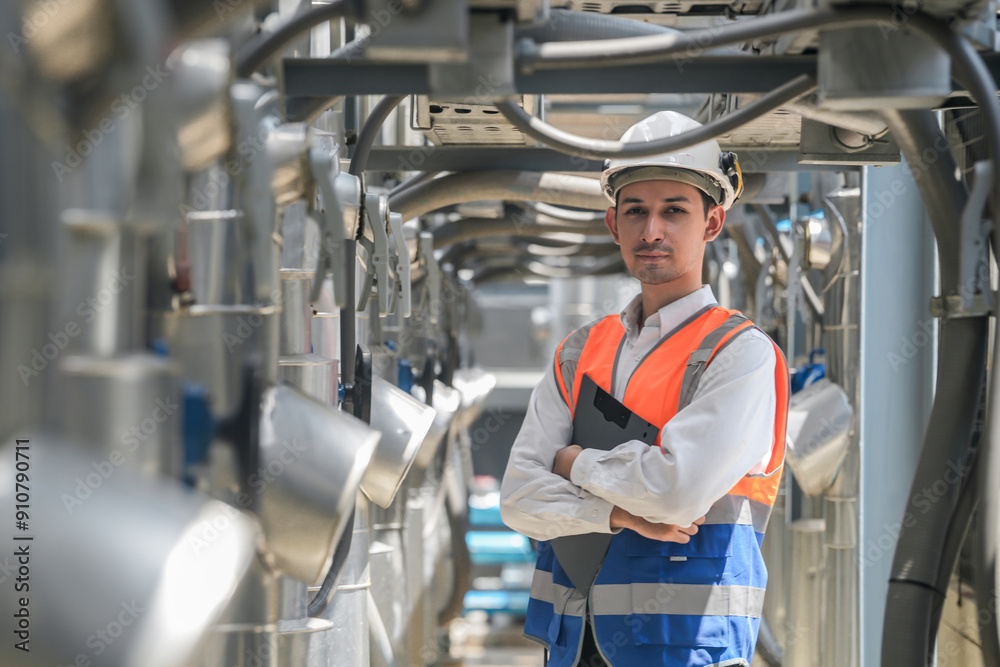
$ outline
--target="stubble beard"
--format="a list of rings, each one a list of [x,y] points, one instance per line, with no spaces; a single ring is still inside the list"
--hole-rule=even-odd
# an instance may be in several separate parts
[[[641,262],[633,257],[632,267],[629,267],[632,276],[644,284],[651,285],[660,285],[672,282],[682,277],[694,268],[693,263],[685,269],[678,267],[676,263],[676,256],[670,255],[671,262],[667,265],[662,267],[648,266],[642,266]]]

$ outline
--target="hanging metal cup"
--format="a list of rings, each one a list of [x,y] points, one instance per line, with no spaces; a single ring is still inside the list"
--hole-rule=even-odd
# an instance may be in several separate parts
[[[822,379],[791,396],[787,424],[786,447],[786,458],[798,483],[806,494],[812,496],[821,494],[827,490],[833,482],[848,450],[853,419],[853,411],[846,394],[838,385],[826,379]]]
[[[413,463],[434,419],[435,411],[384,379],[376,376],[372,378],[371,424],[373,428],[381,432],[382,436],[373,458],[361,482],[361,488],[371,501],[383,507],[388,507],[392,502],[405,477]]]

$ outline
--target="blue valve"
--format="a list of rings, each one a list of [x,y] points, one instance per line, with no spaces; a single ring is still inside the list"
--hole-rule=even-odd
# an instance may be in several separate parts
[[[816,348],[810,352],[809,358],[810,362],[794,368],[791,377],[791,390],[793,394],[825,377],[826,368],[825,363],[822,359],[825,354],[825,349],[821,348]],[[818,356],[821,361],[816,361]]]
[[[182,382],[181,386],[184,414],[183,427],[184,455],[184,466],[185,470],[204,461],[216,430],[216,422],[210,410],[208,393],[202,385],[189,382]]]
[[[410,361],[405,359],[399,359],[398,364],[398,387],[409,394],[415,381],[415,376]]]

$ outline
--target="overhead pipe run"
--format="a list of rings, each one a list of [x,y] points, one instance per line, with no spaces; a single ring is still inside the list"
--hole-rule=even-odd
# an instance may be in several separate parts
[[[862,135],[866,137],[877,138],[882,136],[888,132],[888,126],[884,119],[873,113],[868,113],[830,110],[820,108],[816,95],[808,95],[798,100],[788,103],[784,108],[806,118],[817,121]]]
[[[659,35],[679,32],[674,29],[664,26],[583,11],[559,9],[552,9],[549,13],[549,21],[539,25],[515,27],[514,40],[528,39],[538,42],[612,39],[645,35]],[[343,96],[330,97],[310,99],[295,114],[297,119],[310,123]],[[366,35],[350,42],[330,53],[326,58],[333,59],[362,57],[371,40],[371,35]],[[266,55],[253,68],[259,67],[270,56]]]
[[[569,224],[556,226],[508,219],[484,219],[470,218],[438,226],[433,231],[435,249],[439,249],[458,243],[475,239],[506,235],[521,236],[535,236],[550,233],[564,233],[568,232],[584,234],[604,235],[608,232],[604,224],[584,223]]]
[[[876,24],[880,21],[891,21],[894,15],[891,7],[854,7],[847,9],[799,9],[758,17],[751,21],[740,21],[721,27],[714,27],[677,33],[631,37],[602,41],[598,46],[592,41],[534,43],[525,41],[518,45],[517,65],[522,71],[529,72],[539,69],[562,69],[602,67],[660,62],[676,54],[688,51],[703,53],[709,48],[734,45],[781,36],[790,33],[835,27],[844,28]],[[914,14],[910,19],[922,15]]]
[[[450,174],[413,187],[389,198],[390,209],[400,213],[407,220],[441,208],[471,201],[490,200],[534,201],[563,206],[572,206],[597,210],[607,210],[608,204],[596,179],[565,174],[499,170],[479,171]]]
[[[527,202],[526,207],[539,214],[552,218],[569,222],[578,223],[586,223],[603,222],[605,216],[603,212],[582,211],[564,208],[543,203],[537,202]]]

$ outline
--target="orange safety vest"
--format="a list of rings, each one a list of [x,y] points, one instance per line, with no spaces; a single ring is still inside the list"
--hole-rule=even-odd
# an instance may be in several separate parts
[[[563,571],[547,542],[541,543],[524,632],[549,646],[550,664],[571,667],[577,660],[587,608],[596,640],[607,662],[613,665],[677,665],[687,667],[749,664],[753,655],[767,575],[760,549],[769,516],[779,489],[783,461],[789,388],[787,365],[779,348],[774,344],[776,408],[771,458],[763,473],[746,475],[711,507],[700,530],[687,545],[650,540],[626,529],[615,535],[588,598],[583,598]],[[622,404],[650,423],[664,425],[690,403],[702,374],[711,363],[726,363],[726,354],[739,354],[738,341],[754,325],[739,313],[715,305],[704,308],[663,337],[639,363],[628,380]],[[626,337],[619,316],[610,316],[572,332],[558,347],[553,371],[561,394],[572,414],[584,373],[610,393],[617,382],[618,358]]]

